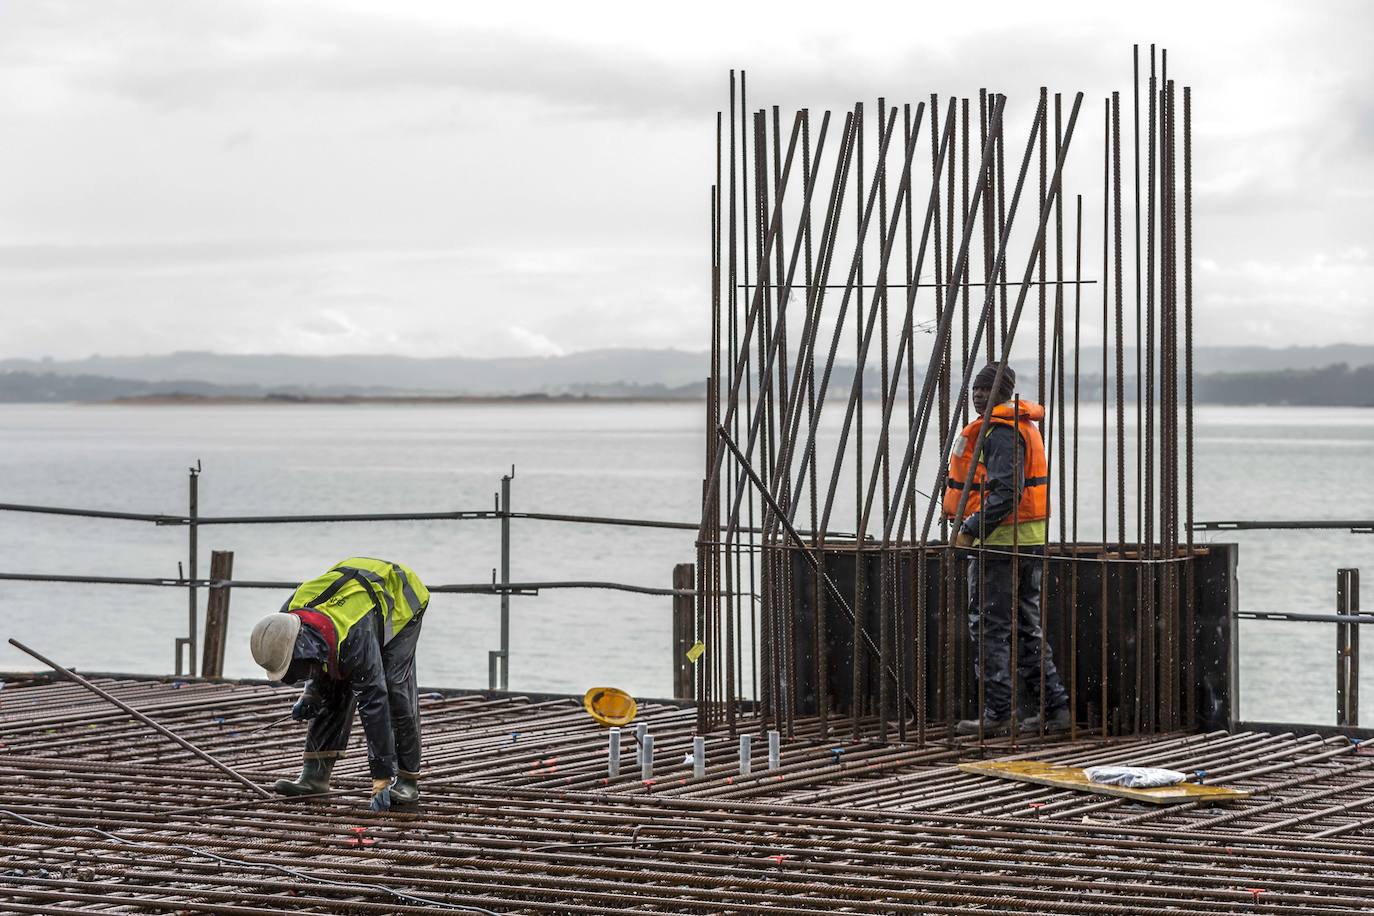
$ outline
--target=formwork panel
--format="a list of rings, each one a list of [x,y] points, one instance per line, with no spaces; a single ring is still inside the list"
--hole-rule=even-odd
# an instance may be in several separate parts
[[[1140,602],[1140,564],[1120,560],[1134,547],[1079,545],[1051,550],[1042,584],[1042,624],[1055,661],[1075,703],[1076,719],[1090,729],[1102,730],[1104,672],[1106,685],[1105,720],[1108,734],[1151,733],[1160,729],[1156,709],[1168,678],[1160,654],[1142,652],[1138,634],[1148,627],[1156,645],[1173,635],[1179,646],[1174,698],[1183,727],[1206,731],[1230,727],[1233,720],[1236,669],[1234,612],[1237,599],[1237,544],[1215,544],[1188,560],[1194,571],[1191,590],[1179,593],[1175,620],[1143,617],[1145,606],[1160,608],[1161,578],[1154,579],[1155,601]],[[908,697],[916,697],[918,679],[923,679],[925,715],[931,721],[976,717],[978,709],[974,662],[978,646],[969,633],[966,554],[953,559],[943,547],[924,550],[924,644],[917,640],[916,549],[901,551],[884,577],[882,553],[862,550],[864,576],[856,584],[853,544],[825,547],[821,566],[877,646],[881,619],[899,619],[904,640],[890,631],[891,669],[902,674]],[[859,712],[876,716],[883,668],[862,643],[855,653],[855,628],[847,613],[797,550],[776,545],[769,548],[787,556],[792,575],[790,583],[793,664],[783,671],[797,697],[797,715],[818,714],[818,651],[825,653],[825,689],[829,706],[845,716],[853,709],[855,663],[859,664]],[[1038,712],[1038,686],[1021,681],[1021,715]],[[896,612],[881,613],[884,585]],[[899,697],[894,686],[888,716],[894,718]],[[1028,551],[1020,562],[1043,563],[1044,559]],[[1186,589],[1190,579],[1179,576],[1179,589]],[[817,627],[817,595],[823,616]]]

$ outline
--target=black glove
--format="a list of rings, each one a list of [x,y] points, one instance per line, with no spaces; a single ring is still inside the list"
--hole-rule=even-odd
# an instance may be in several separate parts
[[[320,715],[324,710],[324,704],[320,697],[310,692],[304,692],[292,708],[291,713],[292,719],[298,721],[308,721]]]

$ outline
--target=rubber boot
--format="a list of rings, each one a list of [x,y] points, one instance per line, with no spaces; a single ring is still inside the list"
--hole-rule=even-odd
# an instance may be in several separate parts
[[[1073,718],[1067,705],[1054,709],[1048,710],[1044,728],[1047,733],[1065,731],[1069,729]],[[1035,733],[1041,729],[1041,718],[1038,713],[1023,720],[1021,726],[1023,731]]]
[[[321,793],[328,791],[330,784],[330,778],[335,762],[333,758],[318,759],[306,758],[300,775],[296,780],[280,779],[275,782],[272,787],[275,792],[288,796],[297,796]]]
[[[955,731],[957,736],[975,736],[979,734],[980,728],[984,737],[1001,737],[1010,734],[1010,719],[994,719],[986,716],[982,719],[960,720],[956,725]]]
[[[394,804],[406,805],[416,803],[419,797],[418,778],[409,776],[398,776],[391,788],[391,799]]]

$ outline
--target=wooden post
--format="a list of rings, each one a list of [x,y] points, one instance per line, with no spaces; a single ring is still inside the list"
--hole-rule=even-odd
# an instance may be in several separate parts
[[[673,663],[673,698],[688,700],[695,699],[694,666],[687,657],[687,652],[695,643],[695,616],[694,597],[690,594],[678,594],[673,596],[673,625],[672,641]],[[695,589],[695,564],[676,564],[673,569],[673,589],[679,591]]]
[[[207,604],[201,672],[204,678],[222,678],[223,674],[230,604],[230,588],[210,588]],[[212,551],[210,563],[210,580],[232,580],[233,551]]]

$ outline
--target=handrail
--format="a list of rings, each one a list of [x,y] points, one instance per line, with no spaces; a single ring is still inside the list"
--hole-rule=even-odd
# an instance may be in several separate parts
[[[198,529],[210,525],[499,520],[501,524],[500,574],[493,568],[491,582],[429,585],[431,593],[499,595],[501,606],[500,650],[488,652],[490,687],[506,689],[509,652],[509,599],[511,595],[536,596],[545,590],[590,589],[686,599],[730,594],[755,603],[760,598],[753,590],[706,591],[690,588],[670,588],[597,580],[510,582],[510,523],[512,519],[548,522],[650,528],[696,532],[701,531],[698,522],[534,512],[512,512],[509,489],[516,469],[504,476],[493,508],[419,512],[208,516],[200,515],[197,485],[201,469],[199,460],[189,471],[188,514],[146,513],[0,502],[0,511],[150,523],[160,527],[179,526],[188,530],[188,566],[178,563],[177,577],[146,577],[0,572],[0,581],[10,581],[185,588],[189,595],[187,636],[174,639],[176,674],[182,673],[182,647],[188,650],[187,673],[195,676],[198,622],[197,589],[204,588],[222,597],[231,589],[294,590],[300,583],[292,581],[251,581],[197,576]],[[745,530],[762,533],[762,527]]]
[[[138,577],[90,576],[37,573],[0,573],[0,581],[22,581],[188,588],[294,590],[300,582],[276,581]],[[505,594],[536,595],[542,590],[577,589],[611,590],[658,596],[696,596],[695,589],[675,589],[605,581],[583,580],[550,581],[498,583],[494,582],[446,584],[428,586],[430,593],[469,594]],[[748,596],[749,592],[737,591],[735,595]]]
[[[142,521],[160,524],[183,524],[189,522],[189,518],[183,516],[98,510],[94,510],[0,503],[0,511],[10,511],[109,519]]]
[[[1333,530],[1348,529],[1353,533],[1374,533],[1374,520],[1322,519],[1320,520],[1241,520],[1195,521],[1190,528],[1195,531],[1270,530]]]
[[[1234,615],[1236,619],[1277,621],[1317,622],[1355,624],[1374,624],[1374,614],[1349,614],[1293,612],[1237,611]]]
[[[700,523],[667,520],[536,512],[505,512],[499,509],[455,510],[436,512],[226,516],[190,516],[167,514],[140,513],[4,503],[0,503],[0,511],[5,511],[148,522],[161,526],[260,524],[332,523],[403,521],[455,521],[516,519],[553,522],[628,527],[645,527],[671,530],[700,531]],[[850,532],[828,532],[827,537],[842,539],[854,537]],[[741,532],[764,533],[763,527],[736,527]],[[811,537],[815,532],[802,529],[799,534]],[[723,524],[719,530],[729,530]]]

